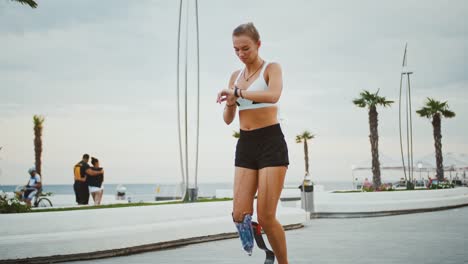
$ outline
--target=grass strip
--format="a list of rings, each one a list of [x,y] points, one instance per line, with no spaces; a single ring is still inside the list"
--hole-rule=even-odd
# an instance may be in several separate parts
[[[180,204],[185,204],[207,202],[216,202],[229,201],[233,198],[200,198],[195,202],[172,201],[156,203],[152,202],[125,203],[121,204],[110,204],[95,206],[68,207],[56,208],[51,208],[37,209],[29,211],[23,213],[49,212],[73,211],[80,210],[94,210],[98,209],[119,208],[131,207],[148,206],[157,206],[161,205]]]

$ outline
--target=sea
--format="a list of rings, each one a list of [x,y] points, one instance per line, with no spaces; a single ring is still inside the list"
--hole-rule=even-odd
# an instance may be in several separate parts
[[[133,183],[109,184],[105,183],[104,186],[104,193],[109,194],[116,194],[118,189],[125,190],[126,195],[136,197],[140,200],[154,200],[155,196],[164,197],[176,197],[181,195],[183,188],[180,184],[160,184],[144,183],[137,184]],[[215,197],[216,193],[216,190],[229,190],[233,188],[233,182],[220,182],[218,183],[198,183],[198,197]],[[73,184],[61,184],[55,185],[53,184],[43,185],[43,192],[49,192],[53,195],[74,195]],[[316,184],[323,186],[324,190],[335,190],[352,189],[352,182],[316,182]],[[4,192],[14,192],[18,185],[0,185],[0,190]],[[286,183],[285,188],[291,189],[299,187],[299,184],[290,183]]]

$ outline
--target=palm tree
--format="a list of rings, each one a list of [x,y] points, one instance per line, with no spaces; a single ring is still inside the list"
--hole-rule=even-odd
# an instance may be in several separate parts
[[[366,90],[360,93],[360,97],[352,101],[357,106],[363,108],[368,108],[369,110],[370,142],[371,146],[372,162],[373,184],[374,188],[376,189],[381,186],[381,180],[380,167],[378,145],[378,117],[377,106],[381,105],[385,107],[389,106],[394,102],[388,100],[384,97],[378,96],[379,88],[376,93],[371,93]]]
[[[432,118],[433,132],[435,147],[436,163],[437,169],[436,174],[439,181],[443,181],[444,177],[442,149],[441,137],[442,139],[441,130],[441,117],[450,118],[455,117],[455,112],[449,110],[448,102],[441,102],[427,97],[427,100],[422,108],[416,111],[421,117]]]
[[[34,127],[34,141],[35,161],[35,165],[37,173],[42,176],[41,168],[42,162],[41,163],[42,147],[42,132],[44,120],[45,120],[43,116],[34,115],[33,119]]]
[[[304,143],[304,147],[305,171],[305,176],[308,176],[309,174],[309,165],[308,146],[307,141],[312,139],[316,137],[307,130],[296,136],[296,143]]]
[[[240,137],[240,132],[238,131],[233,131],[233,132],[232,136],[237,139],[241,138]]]
[[[29,5],[32,8],[37,8],[37,3],[33,0],[12,0],[10,1],[17,2],[23,4]]]

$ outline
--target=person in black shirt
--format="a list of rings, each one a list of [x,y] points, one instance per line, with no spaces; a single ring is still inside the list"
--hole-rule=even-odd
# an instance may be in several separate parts
[[[103,188],[104,174],[103,168],[100,167],[98,158],[92,157],[91,160],[91,164],[94,166],[89,169],[98,174],[92,176],[88,174],[87,181],[88,187],[94,201],[94,205],[100,205],[102,199],[104,186]]]
[[[94,176],[100,173],[91,169],[88,163],[89,159],[89,155],[84,153],[82,160],[74,166],[74,189],[76,198],[76,202],[80,205],[87,205],[89,202],[89,191],[87,181],[86,183],[87,176]]]

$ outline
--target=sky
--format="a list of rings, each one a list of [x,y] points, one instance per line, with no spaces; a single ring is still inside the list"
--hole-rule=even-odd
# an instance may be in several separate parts
[[[408,66],[414,73],[411,77],[413,111],[420,108],[427,97],[447,102],[457,117],[442,120],[443,152],[468,153],[468,54],[468,25],[464,22],[468,16],[468,1],[442,1],[299,1],[199,0],[200,58],[200,123],[198,182],[232,182],[234,171],[233,162],[236,141],[231,134],[240,128],[238,118],[229,126],[222,121],[223,106],[215,103],[217,91],[226,87],[231,73],[243,67],[233,51],[231,32],[240,23],[253,22],[260,32],[262,44],[259,55],[266,60],[280,63],[283,70],[283,93],[280,100],[280,121],[289,147],[290,163],[286,181],[296,185],[304,175],[304,159],[303,146],[295,142],[295,136],[306,129],[317,136],[309,143],[310,173],[314,181],[352,181],[351,167],[370,159],[368,112],[351,104],[364,89],[396,101],[391,108],[379,108],[379,146],[381,154],[399,160],[398,105],[400,76],[404,46],[408,42]],[[42,176],[45,184],[68,184],[73,182],[73,165],[79,161],[84,152],[99,158],[106,171],[106,183],[177,183],[181,181],[177,123],[177,40],[179,1],[163,0],[126,1],[122,0],[56,0],[40,1],[37,10],[6,0],[0,0],[0,147],[0,185],[24,183],[28,178],[27,169],[34,164],[33,133],[33,114],[44,115]],[[187,82],[188,111],[189,181],[193,183],[195,172],[197,70],[194,1],[184,1],[179,79],[182,99]],[[414,157],[424,156],[434,152],[432,126],[428,119],[419,117],[413,112]],[[186,63],[188,72],[186,79],[184,73]],[[383,172],[383,177],[394,177]]]

